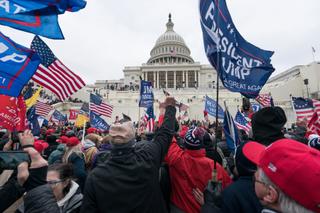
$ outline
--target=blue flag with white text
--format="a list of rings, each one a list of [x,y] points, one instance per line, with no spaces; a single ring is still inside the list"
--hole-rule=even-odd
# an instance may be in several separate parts
[[[153,82],[141,80],[140,91],[140,96],[139,107],[142,107],[147,108],[152,105],[153,105],[154,97],[152,83]]]
[[[106,131],[109,130],[110,126],[107,122],[98,115],[92,112],[90,112],[90,125],[93,127],[102,131]]]
[[[238,92],[248,98],[255,98],[258,94],[274,70],[270,59],[274,52],[263,50],[246,41],[239,33],[234,24],[229,13],[225,0],[200,0],[200,5],[201,25],[203,34],[204,46],[207,57],[212,66],[216,69],[223,84],[227,89],[233,92]]]
[[[212,117],[216,117],[216,112],[217,102],[211,98],[207,96],[206,95],[205,104],[205,111],[207,111],[209,115],[214,116]],[[219,104],[218,107],[218,118],[223,119],[224,117],[224,112],[221,106]]]
[[[16,97],[20,94],[24,86],[25,86],[36,71],[38,66],[40,62],[40,59],[36,53],[31,50],[16,43],[9,38],[5,36],[0,32],[0,94]]]

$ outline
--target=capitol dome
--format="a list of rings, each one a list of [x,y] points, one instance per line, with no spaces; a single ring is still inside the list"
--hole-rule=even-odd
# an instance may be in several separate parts
[[[151,49],[150,56],[151,56],[147,63],[150,64],[167,64],[188,63],[192,63],[194,62],[190,55],[190,50],[185,43],[184,39],[178,34],[173,30],[174,25],[171,19],[171,14],[169,14],[169,19],[166,25],[167,29],[165,33],[160,36],[157,40],[155,45],[152,50]]]

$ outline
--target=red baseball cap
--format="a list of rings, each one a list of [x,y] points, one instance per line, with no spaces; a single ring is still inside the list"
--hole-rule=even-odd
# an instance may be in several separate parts
[[[316,212],[320,212],[320,152],[317,150],[294,140],[290,139],[281,139],[276,141],[267,147],[256,142],[249,142],[243,146],[243,151],[244,155],[262,169],[269,179],[287,195],[301,205],[308,209]]]
[[[66,143],[68,147],[72,147],[77,145],[80,144],[80,140],[76,137],[72,137],[68,138],[68,139],[67,143]]]
[[[36,140],[34,143],[34,148],[40,153],[49,147],[49,144],[46,142],[42,140]]]
[[[69,138],[66,136],[61,136],[60,138],[55,141],[59,143],[66,144],[67,143]]]

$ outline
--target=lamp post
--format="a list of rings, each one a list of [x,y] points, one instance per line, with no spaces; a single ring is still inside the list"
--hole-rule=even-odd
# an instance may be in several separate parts
[[[307,98],[309,98],[309,93],[308,82],[309,84],[308,79],[304,79],[304,84],[306,87],[307,94]]]

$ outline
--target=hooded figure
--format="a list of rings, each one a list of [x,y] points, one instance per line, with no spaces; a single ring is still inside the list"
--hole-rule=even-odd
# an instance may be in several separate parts
[[[282,130],[287,121],[287,119],[285,113],[282,108],[278,107],[265,107],[254,114],[251,121],[252,125],[253,140],[265,145],[269,145],[273,142],[279,139],[284,138],[284,135]]]

